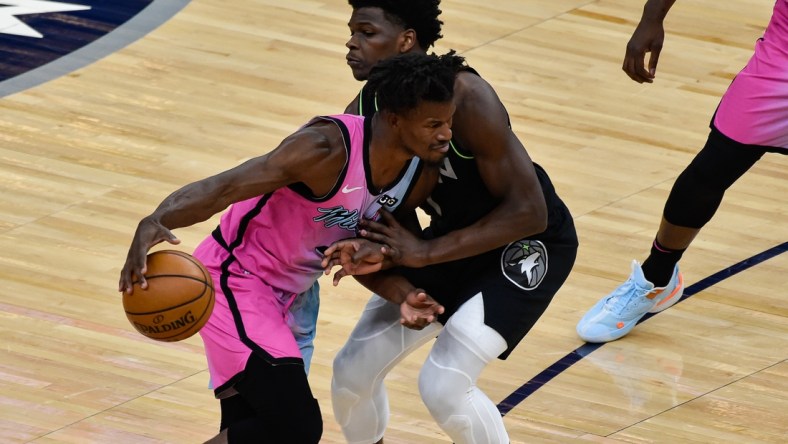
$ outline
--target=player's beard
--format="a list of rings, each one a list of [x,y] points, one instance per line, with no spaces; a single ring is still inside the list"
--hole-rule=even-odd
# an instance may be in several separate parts
[[[427,166],[437,168],[442,166],[446,157],[446,154],[442,154],[439,158],[436,158],[422,159]]]

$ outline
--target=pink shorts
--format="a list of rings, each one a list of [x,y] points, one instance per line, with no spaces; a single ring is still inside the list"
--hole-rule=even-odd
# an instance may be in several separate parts
[[[197,247],[193,255],[203,262],[212,276],[216,293],[216,302],[210,318],[200,332],[204,344],[212,384],[217,397],[223,397],[222,393],[231,388],[242,375],[250,355],[253,351],[270,363],[302,363],[301,353],[288,323],[289,309],[297,294],[287,293],[270,286],[263,280],[244,269],[236,262],[231,262],[224,270],[221,265],[229,256],[228,252],[210,236]]]

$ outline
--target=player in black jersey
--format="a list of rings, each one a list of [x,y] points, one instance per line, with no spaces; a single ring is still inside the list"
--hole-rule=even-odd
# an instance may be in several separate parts
[[[375,293],[346,344],[335,358],[332,391],[334,413],[349,443],[381,443],[388,418],[388,405],[383,380],[387,372],[411,351],[438,336],[419,377],[419,392],[434,418],[455,443],[509,443],[509,438],[495,404],[475,386],[479,374],[496,356],[504,360],[537,321],[567,277],[575,261],[578,244],[572,217],[541,166],[534,164],[509,125],[508,114],[492,87],[471,68],[462,66],[455,82],[455,104],[450,151],[442,164],[424,167],[420,178],[395,217],[384,213],[384,223],[364,222],[361,238],[340,242],[327,250],[324,264],[328,272],[335,264],[343,267],[335,276],[335,282],[350,273]],[[377,62],[407,51],[425,53],[440,36],[439,0],[350,0],[353,11],[350,21],[347,62],[357,80],[364,80]],[[375,93],[365,86],[346,111],[371,116],[375,111]],[[413,208],[418,204],[431,216],[430,226],[421,231]]]

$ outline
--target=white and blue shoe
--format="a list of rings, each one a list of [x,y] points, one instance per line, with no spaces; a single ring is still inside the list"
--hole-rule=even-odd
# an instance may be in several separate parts
[[[665,310],[679,301],[684,291],[683,278],[676,264],[670,282],[664,287],[656,287],[650,282],[645,279],[641,266],[637,261],[633,261],[631,274],[627,281],[622,284],[607,296],[596,303],[583,317],[577,325],[577,333],[585,341],[595,343],[608,342],[621,338],[630,332],[641,318],[648,313],[655,313]]]

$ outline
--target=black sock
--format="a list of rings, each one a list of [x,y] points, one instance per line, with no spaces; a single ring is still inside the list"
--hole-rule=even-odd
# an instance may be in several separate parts
[[[651,282],[657,287],[663,287],[667,285],[671,278],[676,264],[678,263],[686,249],[678,250],[672,250],[664,247],[655,239],[652,245],[650,254],[642,265],[643,272],[646,279]]]

